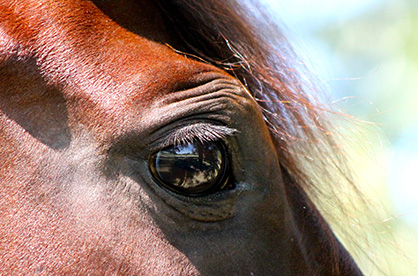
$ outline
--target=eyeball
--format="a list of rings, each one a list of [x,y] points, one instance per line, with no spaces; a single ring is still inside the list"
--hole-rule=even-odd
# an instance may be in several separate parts
[[[223,188],[227,180],[227,173],[228,158],[226,148],[223,142],[219,141],[207,142],[197,142],[188,143],[174,146],[169,146],[160,150],[152,155],[149,161],[150,170],[153,176],[162,187],[182,195],[189,196],[201,196],[213,193]]]

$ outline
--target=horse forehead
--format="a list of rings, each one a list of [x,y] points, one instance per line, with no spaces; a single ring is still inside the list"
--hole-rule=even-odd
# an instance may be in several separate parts
[[[109,103],[116,101],[121,103],[131,104],[135,103],[141,106],[147,106],[158,99],[172,93],[201,82],[205,77],[205,73],[212,72],[225,76],[226,74],[214,67],[185,58],[164,46],[144,39],[138,39],[132,48],[123,47],[115,47],[107,48],[107,52],[100,57],[100,65],[94,61],[94,51],[90,50],[85,53],[85,65],[71,67],[68,71],[78,71],[65,81],[69,88],[63,92],[80,99],[106,99]]]
[[[149,109],[155,104],[165,102],[160,100],[171,94],[198,86],[206,81],[215,78],[232,78],[227,74],[213,66],[195,61],[178,54],[169,47],[137,36],[131,45],[121,45],[111,46],[107,45],[102,47],[103,52],[99,63],[95,62],[95,52],[91,49],[85,52],[81,62],[75,61],[81,66],[74,66],[68,69],[60,67],[51,74],[58,79],[63,77],[58,71],[69,71],[76,72],[66,80],[64,93],[74,104],[76,108],[72,111],[80,115],[86,115],[97,123],[105,118],[101,114],[106,113],[107,120],[111,122],[128,121],[133,116],[137,116]],[[72,58],[67,56],[62,59]],[[66,61],[65,63],[74,64]]]
[[[6,21],[2,23],[4,32],[20,45],[7,45],[9,52],[15,51],[22,55],[35,56],[36,63],[49,83],[54,83],[67,88],[64,92],[74,99],[78,96],[84,98],[105,98],[109,99],[138,98],[145,103],[185,85],[202,72],[211,71],[223,72],[211,66],[191,60],[176,52],[167,44],[174,43],[164,26],[163,20],[154,2],[145,0],[139,1],[124,0],[114,1],[96,1],[92,3],[88,1],[49,1],[39,0],[43,4],[36,7],[41,11],[35,12],[31,6],[25,2],[28,7],[24,9],[25,4],[15,4],[10,7],[1,7],[0,12],[8,16]],[[121,26],[119,21],[130,26],[133,33]],[[128,12],[131,7],[135,12]]]
[[[156,27],[154,15],[148,11],[156,12],[155,7],[139,11],[143,21],[155,22],[148,24],[136,24],[135,33],[129,31],[118,24],[119,22],[110,20],[107,14],[89,1],[48,1],[43,0],[42,11],[33,15],[31,9],[19,10],[19,15],[9,16],[4,29],[34,57],[43,77],[51,84],[59,88],[67,102],[69,123],[81,123],[97,130],[97,125],[106,126],[99,128],[108,133],[110,128],[116,134],[118,129],[124,129],[127,124],[136,125],[139,117],[156,102],[168,94],[198,85],[214,76],[232,78],[227,74],[213,66],[186,57],[165,43],[166,34],[164,28]],[[9,27],[17,24],[25,27],[25,31]],[[103,1],[100,7],[106,12],[108,1]],[[117,20],[119,15],[114,10],[113,18]],[[23,24],[23,20],[31,21],[30,24]],[[26,51],[18,54],[27,55]],[[144,6],[147,1],[141,1]],[[150,34],[153,30],[155,35]]]

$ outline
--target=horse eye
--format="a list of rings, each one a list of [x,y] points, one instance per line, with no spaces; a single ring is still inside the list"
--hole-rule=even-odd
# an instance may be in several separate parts
[[[203,142],[196,142],[175,146],[170,146],[160,150],[151,156],[150,161],[150,170],[157,182],[164,187],[174,192],[188,196],[202,196],[222,189],[226,183],[227,177],[226,173],[228,160],[225,146],[221,141],[213,142]]]

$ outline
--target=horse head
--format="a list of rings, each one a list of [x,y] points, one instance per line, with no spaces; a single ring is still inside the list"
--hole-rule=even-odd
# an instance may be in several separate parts
[[[257,72],[251,74],[250,65],[228,61],[221,63],[214,58],[217,43],[235,61],[241,49],[234,49],[232,37],[219,33],[215,38],[203,30],[201,40],[191,38],[194,32],[210,27],[211,22],[198,22],[206,18],[202,8],[213,5],[212,18],[217,14],[229,20],[239,20],[239,13],[220,1],[137,1],[25,0],[0,4],[0,135],[1,163],[0,272],[5,274],[162,275],[362,275],[352,259],[334,235],[298,181],[283,150],[285,145],[272,135],[272,129],[283,127],[270,122],[256,98]],[[281,97],[282,91],[276,91],[269,97]],[[283,78],[278,80],[285,88],[287,80]],[[192,21],[181,24],[186,15]],[[298,121],[288,120],[295,126]]]

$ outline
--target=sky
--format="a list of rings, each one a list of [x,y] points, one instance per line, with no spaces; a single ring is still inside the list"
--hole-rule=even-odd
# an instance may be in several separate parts
[[[371,10],[377,9],[390,0],[264,0],[265,4],[271,7],[271,13],[277,15],[287,28],[288,32],[292,35],[291,39],[298,55],[302,58],[309,68],[325,83],[333,84],[328,87],[331,94],[331,98],[338,99],[351,96],[350,91],[357,82],[352,82],[334,81],[352,78],[355,73],[349,71],[330,49],[329,45],[318,37],[318,30],[329,27],[354,18]],[[388,160],[387,167],[387,177],[388,193],[392,202],[395,215],[418,228],[418,142],[418,123],[404,128],[400,123],[396,140],[392,139],[389,146],[384,149]],[[373,70],[382,71],[386,65],[390,68],[391,64],[378,61],[367,74],[375,74]],[[367,100],[367,95],[365,90],[363,95],[354,95],[358,97],[362,97]],[[378,81],[381,75],[376,74]],[[356,110],[352,109],[352,113],[356,114]],[[355,90],[362,90],[356,86]],[[362,87],[363,90],[370,89]],[[386,105],[391,106],[390,102]],[[395,108],[404,108],[400,106]],[[396,95],[396,91],[392,92]]]

